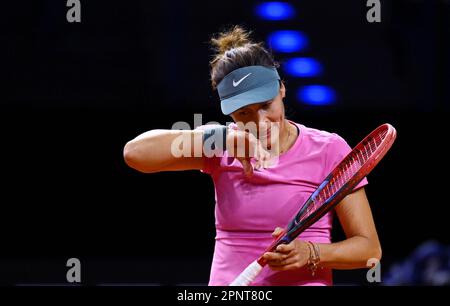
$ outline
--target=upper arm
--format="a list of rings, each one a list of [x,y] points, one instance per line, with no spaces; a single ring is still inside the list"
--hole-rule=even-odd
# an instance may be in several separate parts
[[[355,236],[362,236],[373,240],[377,243],[379,243],[375,225],[367,197],[364,188],[360,188],[347,196],[337,205],[335,209],[340,222],[347,237],[348,238]]]

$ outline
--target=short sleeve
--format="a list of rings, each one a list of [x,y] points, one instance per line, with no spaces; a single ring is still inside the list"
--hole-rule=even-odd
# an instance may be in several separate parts
[[[215,170],[219,168],[220,164],[220,159],[222,158],[218,157],[214,156],[215,157],[202,157],[203,161],[203,167],[200,171],[207,174],[212,175],[212,174]]]
[[[332,134],[332,139],[328,147],[327,154],[327,174],[331,172],[352,150],[348,144],[343,138],[336,134]],[[368,184],[367,178],[366,177],[361,180],[361,182],[353,189],[356,190]]]

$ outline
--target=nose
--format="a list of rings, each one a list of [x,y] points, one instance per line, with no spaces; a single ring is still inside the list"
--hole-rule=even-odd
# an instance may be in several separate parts
[[[267,124],[269,121],[267,117],[267,113],[266,110],[262,109],[259,109],[257,112],[257,118],[256,118],[258,123]]]
[[[265,110],[261,109],[259,109],[257,113],[257,118],[258,126],[259,130],[262,130],[264,135],[266,134],[267,130],[270,126],[270,121],[268,118],[267,113]]]

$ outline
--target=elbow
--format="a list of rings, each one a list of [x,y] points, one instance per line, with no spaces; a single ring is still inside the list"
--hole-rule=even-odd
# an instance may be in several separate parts
[[[380,244],[378,244],[374,251],[373,258],[375,258],[379,261],[381,260],[382,256],[382,249]]]
[[[367,254],[367,265],[370,265],[375,262],[380,262],[382,257],[382,249],[380,244],[378,243],[371,248],[369,254]]]
[[[133,143],[133,141],[128,141],[124,147],[123,152],[123,154],[124,160],[127,165],[132,168],[135,168],[136,162],[138,159],[138,157],[136,153],[135,146]]]
[[[365,264],[365,268],[367,268],[371,269],[376,267],[379,266],[380,262],[381,262],[382,252],[381,247],[378,247],[374,249],[368,257],[369,257],[366,262]]]
[[[139,171],[146,173],[150,171],[145,171],[142,166],[143,164],[143,155],[137,144],[132,140],[131,140],[124,146],[123,153],[123,157],[125,162],[129,167]]]

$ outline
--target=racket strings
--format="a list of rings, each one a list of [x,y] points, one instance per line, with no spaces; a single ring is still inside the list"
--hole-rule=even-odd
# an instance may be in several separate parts
[[[322,189],[317,195],[314,201],[312,201],[306,209],[305,213],[300,218],[300,222],[305,219],[320,207],[324,203],[341,189],[361,168],[372,156],[382,144],[389,130],[386,129],[374,135],[365,141],[360,148],[355,150],[343,161],[335,174],[327,184]]]

